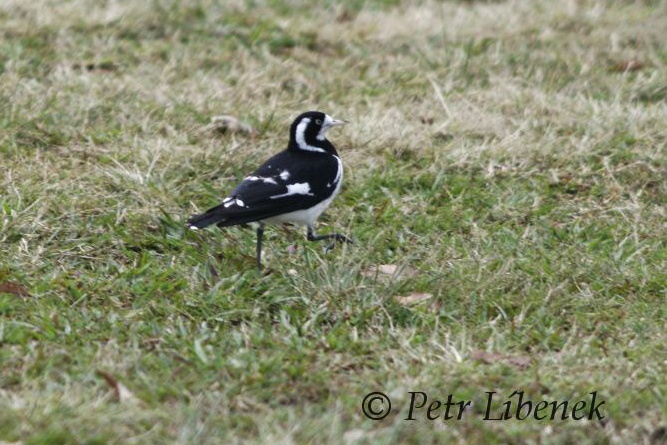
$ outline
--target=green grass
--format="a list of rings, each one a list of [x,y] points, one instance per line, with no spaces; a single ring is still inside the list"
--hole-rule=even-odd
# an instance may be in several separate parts
[[[332,444],[465,443],[567,444],[663,443],[667,417],[667,296],[665,231],[667,120],[667,2],[395,1],[306,2],[302,0],[101,2],[89,0],[8,0],[0,9],[0,442],[30,444],[185,443],[328,443]],[[352,123],[330,134],[346,165],[344,189],[318,226],[319,232],[341,231],[357,241],[324,255],[321,246],[307,243],[302,229],[267,229],[264,258],[272,273],[259,277],[254,266],[254,231],[242,228],[189,232],[182,227],[186,217],[214,204],[260,161],[285,146],[290,120],[307,109],[319,109]],[[605,421],[483,421],[485,391],[506,395],[521,389],[534,400],[578,400],[595,390],[605,402]],[[472,408],[461,421],[406,420],[411,391],[427,391],[430,400],[473,400]],[[360,411],[363,397],[380,390],[392,398],[393,412],[382,421],[367,420]],[[257,128],[257,135],[212,132],[207,126],[212,116],[231,114]],[[432,296],[414,305],[396,298],[415,293]],[[371,272],[382,264],[399,267],[395,275]]]

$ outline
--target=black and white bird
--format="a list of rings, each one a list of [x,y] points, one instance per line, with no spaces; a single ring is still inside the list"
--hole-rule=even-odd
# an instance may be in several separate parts
[[[220,205],[212,208],[202,214],[191,217],[186,223],[191,229],[196,230],[215,224],[219,227],[224,227],[254,222],[258,222],[256,252],[257,265],[261,271],[261,256],[263,232],[266,223],[290,223],[307,226],[307,241],[331,240],[351,243],[350,239],[338,233],[316,236],[314,226],[317,219],[340,191],[343,177],[343,164],[333,144],[325,137],[328,129],[347,123],[342,120],[337,120],[324,113],[316,111],[309,111],[298,116],[291,125],[289,143],[287,149],[271,157],[233,189]]]

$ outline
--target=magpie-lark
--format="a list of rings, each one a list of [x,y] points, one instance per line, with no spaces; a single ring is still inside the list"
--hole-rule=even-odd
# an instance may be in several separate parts
[[[291,223],[307,226],[307,241],[331,240],[351,243],[350,239],[338,233],[316,236],[314,228],[315,221],[330,204],[340,190],[343,176],[343,164],[334,146],[326,137],[326,132],[332,127],[343,125],[345,121],[335,119],[321,112],[309,111],[298,116],[291,125],[289,143],[287,149],[271,157],[253,173],[245,178],[221,203],[202,214],[191,217],[186,223],[191,229],[196,230],[215,224],[219,227],[224,227],[254,222],[258,222],[256,252],[257,265],[261,271],[261,257],[262,241],[265,223]]]

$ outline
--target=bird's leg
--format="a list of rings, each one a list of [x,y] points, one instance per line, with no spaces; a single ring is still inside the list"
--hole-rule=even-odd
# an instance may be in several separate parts
[[[327,247],[327,252],[335,247],[335,242],[344,242],[348,243],[353,244],[353,241],[347,237],[341,234],[336,233],[323,235],[315,235],[314,231],[312,226],[307,226],[307,241],[317,241],[329,239],[333,239],[335,241]]]
[[[262,239],[263,239],[264,227],[264,223],[260,221],[257,230],[257,235],[256,256],[258,271],[261,273],[262,266],[261,265]]]

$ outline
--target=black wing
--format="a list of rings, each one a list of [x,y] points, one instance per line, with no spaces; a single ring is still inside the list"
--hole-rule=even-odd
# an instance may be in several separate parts
[[[329,197],[336,187],[336,182],[340,180],[339,163],[338,158],[330,154],[312,153],[296,153],[289,151],[284,151],[271,158],[251,175],[247,177],[217,206],[200,215],[194,216],[187,221],[191,227],[202,228],[215,224],[222,227],[258,221],[282,214],[309,208]]]

